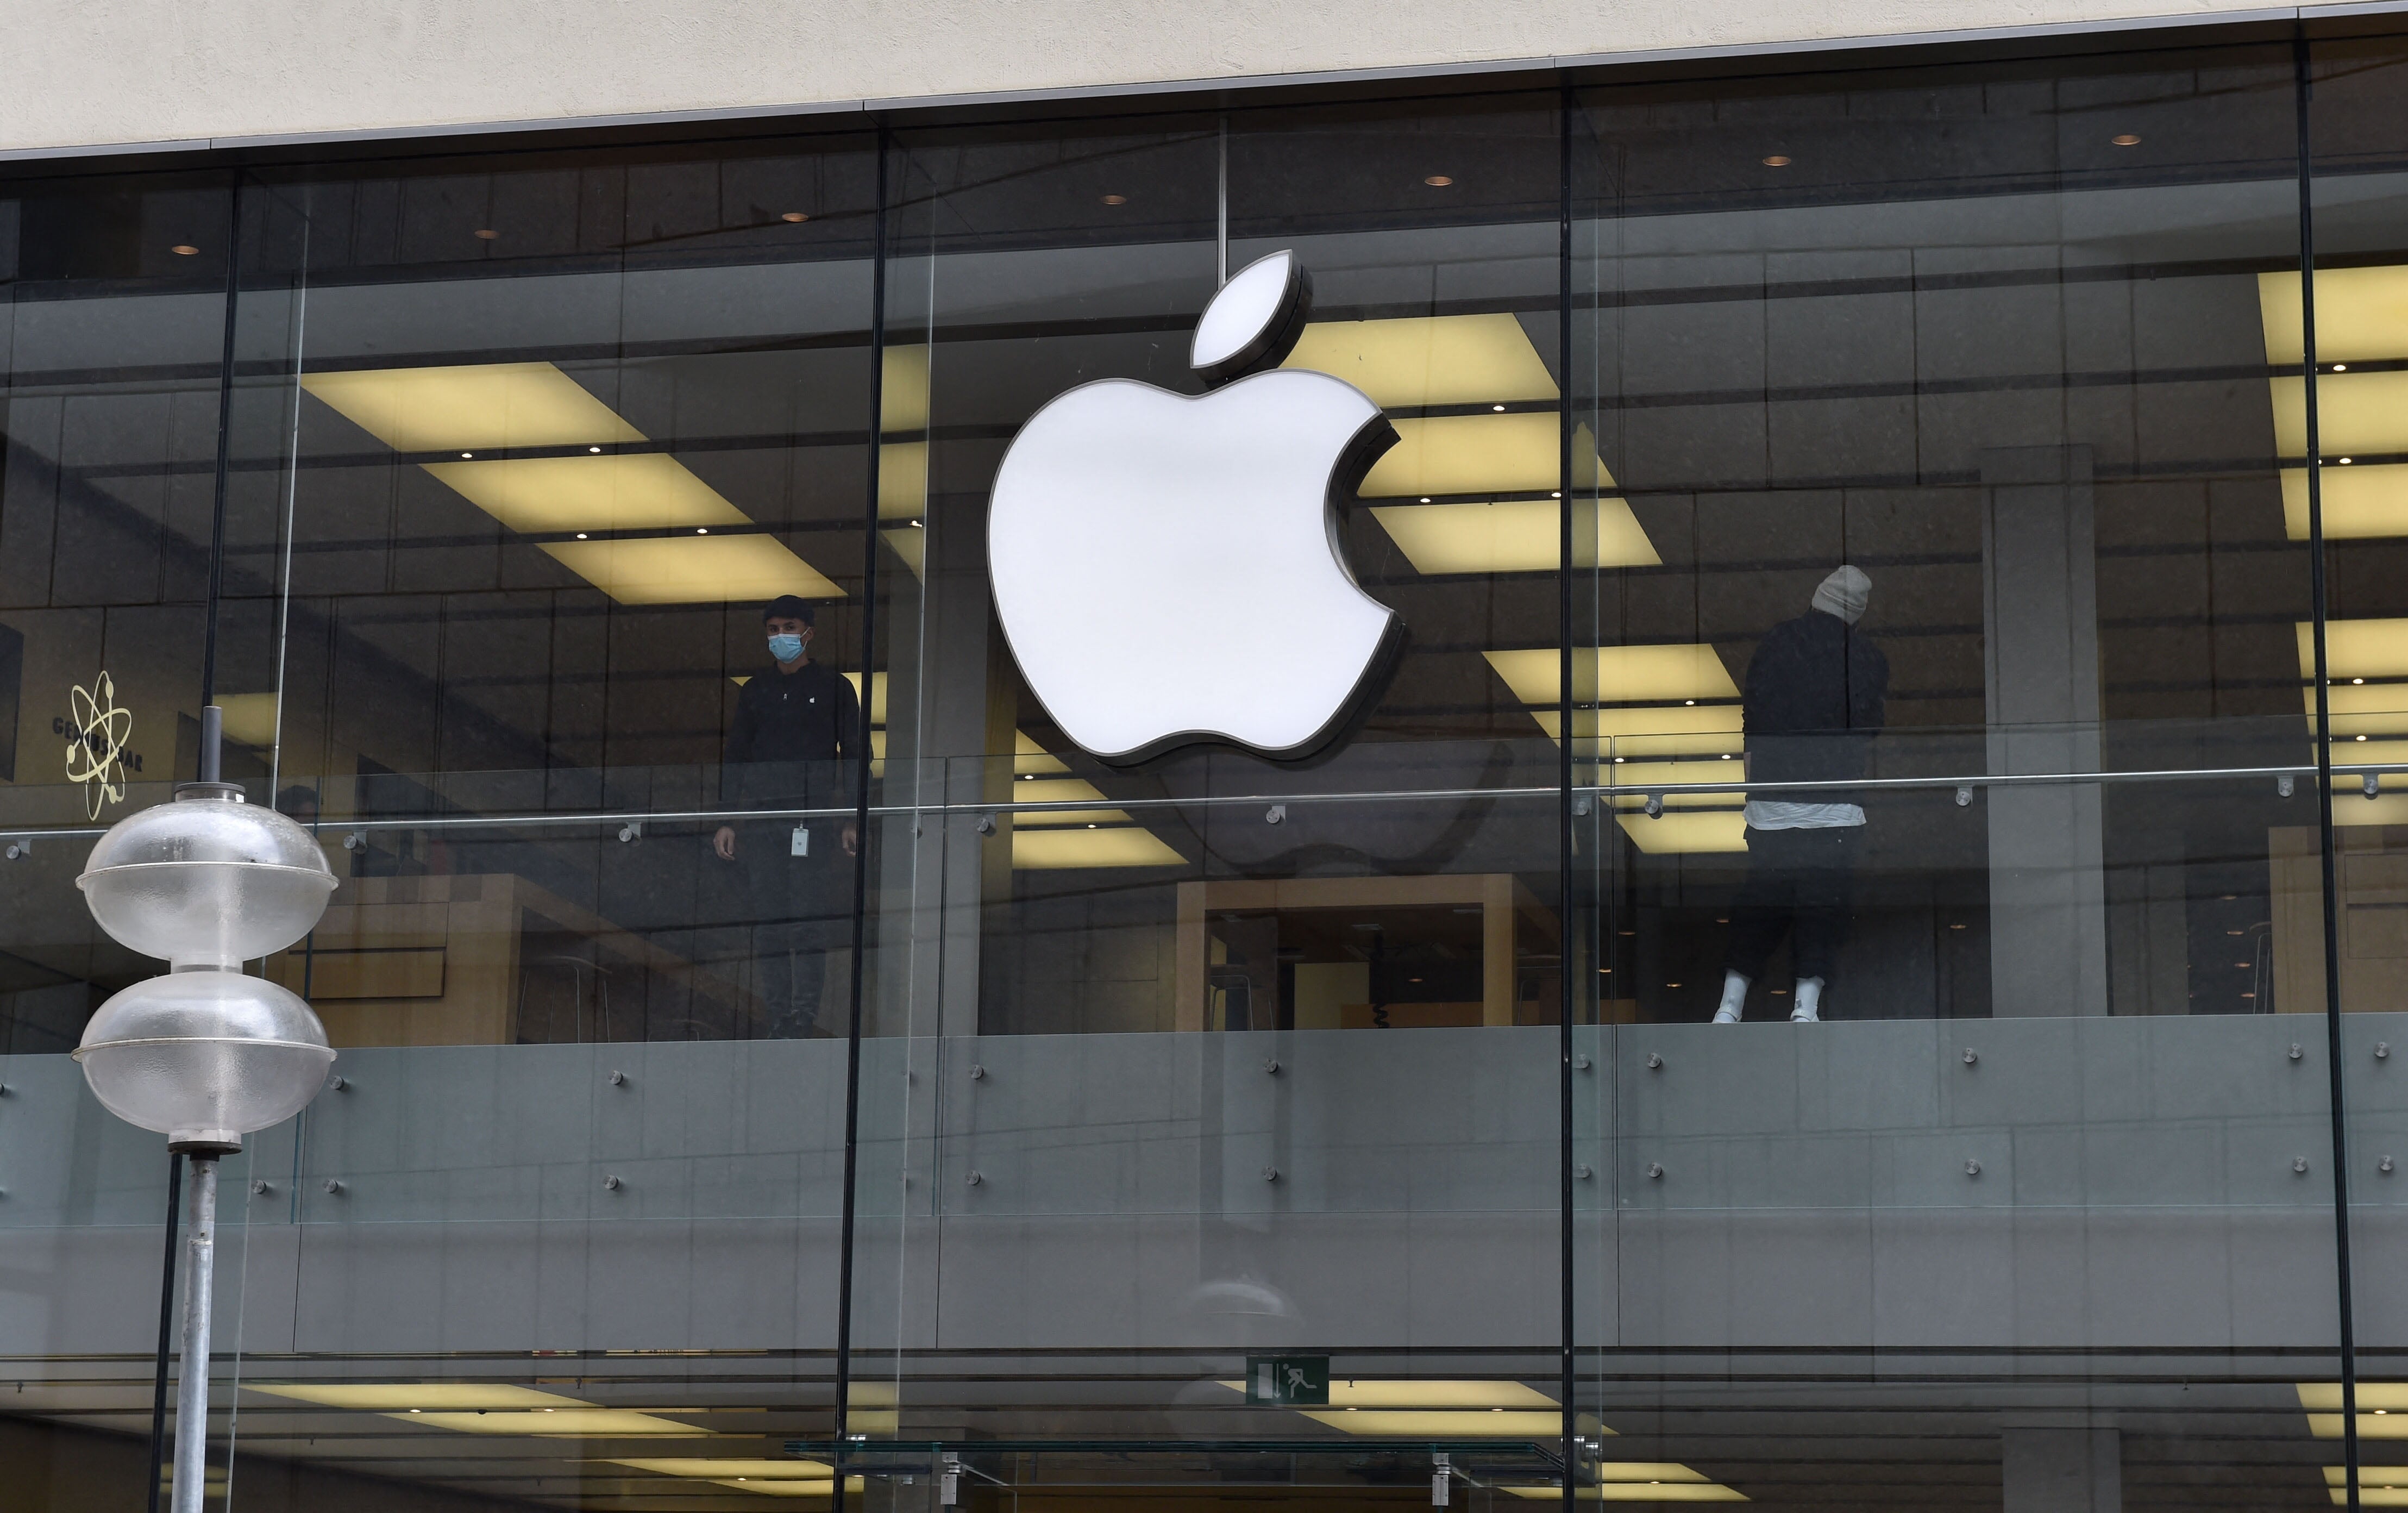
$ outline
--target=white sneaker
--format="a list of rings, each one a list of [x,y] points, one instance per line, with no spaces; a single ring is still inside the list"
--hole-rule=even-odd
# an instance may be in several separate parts
[[[1794,1009],[1790,1016],[1790,1023],[1820,1023],[1819,1015],[1813,1007],[1801,1004]]]
[[[1741,1023],[1750,979],[1735,971],[1727,971],[1720,1003],[1713,1022],[1719,1024]]]
[[[1796,1001],[1790,1018],[1793,1023],[1819,1023],[1819,1002],[1826,983],[1820,977],[1799,978],[1796,984]]]

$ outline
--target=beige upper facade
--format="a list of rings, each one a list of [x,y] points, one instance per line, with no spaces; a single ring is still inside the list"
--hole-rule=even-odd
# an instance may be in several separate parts
[[[1669,53],[1942,34],[2286,14],[2251,0],[1020,0],[978,5],[955,0],[401,0],[376,6],[335,0],[0,0],[8,88],[0,92],[0,151],[408,131],[451,126],[910,103],[942,98]]]

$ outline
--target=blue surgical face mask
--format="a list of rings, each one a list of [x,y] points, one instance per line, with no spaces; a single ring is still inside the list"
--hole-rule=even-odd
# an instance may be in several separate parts
[[[802,655],[805,641],[801,636],[791,634],[772,634],[767,639],[768,649],[774,659],[781,663],[792,662]]]

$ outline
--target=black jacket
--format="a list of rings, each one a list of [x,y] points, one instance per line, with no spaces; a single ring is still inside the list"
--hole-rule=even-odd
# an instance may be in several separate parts
[[[1742,713],[1752,782],[1806,782],[1856,779],[1866,774],[1872,736],[1883,728],[1889,673],[1887,659],[1872,641],[1832,613],[1813,611],[1772,627],[1758,643],[1748,667]],[[1794,792],[1763,795],[1770,800],[1829,801],[1838,796]]]
[[[808,662],[790,674],[772,667],[750,679],[739,690],[722,770],[721,796],[724,808],[823,807],[841,801],[853,790],[844,759],[857,755],[861,737],[859,703],[851,683],[823,663]]]

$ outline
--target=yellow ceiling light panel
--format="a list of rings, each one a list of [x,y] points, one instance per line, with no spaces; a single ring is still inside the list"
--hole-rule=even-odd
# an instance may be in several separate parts
[[[1648,1503],[1726,1503],[1750,1500],[1743,1494],[1727,1486],[1700,1479],[1697,1481],[1676,1481],[1667,1478],[1658,1483],[1619,1480],[1575,1489],[1575,1499],[1584,1501]],[[1533,1500],[1560,1500],[1560,1491],[1553,1486],[1531,1487],[1516,1486],[1505,1489],[1519,1497]]]
[[[1700,642],[1574,649],[1575,696],[1583,703],[1651,703],[1737,699],[1741,693],[1713,647]],[[1560,689],[1559,651],[1555,648],[1488,651],[1484,655],[1518,699],[1529,706],[1556,705]],[[1593,659],[1594,684],[1582,687],[1582,658]]]
[[[291,1383],[265,1384],[245,1382],[244,1390],[330,1407],[408,1414],[408,1409],[431,1410],[529,1409],[594,1406],[582,1400],[509,1384],[449,1382],[430,1383]]]
[[[927,345],[889,345],[883,350],[881,403],[881,433],[924,431],[928,427],[930,415],[931,363]]]
[[[532,534],[750,525],[749,518],[673,457],[660,453],[429,463],[424,469],[513,530]]]
[[[1553,491],[1560,488],[1559,423],[1556,411],[1393,419],[1399,440],[1372,467],[1357,492],[1365,498],[1427,497]],[[1575,430],[1573,488],[1614,487],[1584,426]]]
[[[1082,800],[1108,801],[1105,796],[1085,780],[1074,778],[1024,779],[1012,784],[1010,797],[1016,802],[1062,802]],[[1023,827],[1126,825],[1132,823],[1128,814],[1115,809],[1092,809],[1014,812],[1014,826]]]
[[[872,677],[869,715],[872,726],[884,726],[887,722],[887,707],[888,673],[879,672]],[[861,696],[861,674],[856,671],[848,671],[841,674],[852,686],[857,702]]]
[[[2326,633],[2328,675],[2344,683],[2354,677],[2379,678],[2408,677],[2408,618],[2329,620]],[[2315,668],[2313,628],[2311,622],[2295,622],[2296,650],[2302,678],[2313,681]],[[2336,686],[2332,691],[2337,696],[2344,690]]]
[[[1690,1467],[1675,1463],[1605,1462],[1589,1468],[1600,1483],[1662,1483],[1710,1484],[1711,1478]]]
[[[1537,1438],[1562,1433],[1562,1412],[1552,1405],[1544,1410],[1500,1408],[1393,1409],[1339,1407],[1299,1410],[1306,1418],[1350,1434],[1398,1437],[1439,1438],[1506,1437]]]
[[[549,1437],[710,1437],[710,1431],[635,1410],[591,1407],[563,1407],[515,1411],[433,1411],[391,1413],[386,1416],[410,1423],[473,1434]]]
[[[2361,1439],[2408,1439],[2408,1413],[2387,1410],[2381,1412],[2363,1410],[2358,1415],[2357,1433]],[[2337,1412],[2328,1413],[2310,1412],[2306,1417],[2313,1437],[2324,1439],[2339,1439],[2343,1434],[2343,1415]],[[2342,805],[2336,801],[2336,822],[2340,821]]]
[[[2408,465],[2390,464],[2342,466],[2329,462],[2322,469],[2321,497],[2324,533],[2328,539],[2372,538],[2408,536]],[[2308,470],[2301,468],[2286,468],[2281,472],[2286,534],[2293,540],[2309,540]]]
[[[2408,453],[2408,370],[2320,375],[2317,382],[2319,452],[2329,461],[2355,454]],[[2277,453],[2287,459],[2306,454],[2304,378],[2291,376],[2270,379]],[[2342,470],[2332,465],[2326,477]]]
[[[679,1457],[612,1459],[603,1463],[673,1477],[708,1479],[733,1477],[781,1478],[832,1482],[834,1467],[826,1462],[800,1459],[765,1459]]]
[[[2408,267],[2390,266],[2351,268],[2319,268],[2315,275],[2318,364],[2408,357]],[[2262,273],[2258,276],[2262,324],[2268,362],[2275,366],[2301,364],[2304,353],[2300,279],[2297,271]]]
[[[1704,810],[1675,811],[1669,808],[1664,814],[1652,818],[1638,813],[1617,813],[1617,822],[1642,853],[1652,855],[1745,853],[1743,815],[1737,810],[1708,811]]]
[[[834,1494],[834,1479],[810,1481],[783,1478],[751,1478],[739,1476],[732,1478],[712,1478],[717,1485],[765,1495],[803,1498],[832,1498]],[[847,1493],[860,1492],[866,1488],[867,1478],[858,1475],[846,1479]]]
[[[1428,575],[1556,571],[1562,558],[1560,504],[1551,498],[1490,502],[1376,506],[1371,512],[1418,572]],[[1658,566],[1661,561],[1625,499],[1576,500],[1573,506],[1573,566],[1581,568]]]
[[[1399,1379],[1392,1380],[1332,1379],[1328,1384],[1330,1408],[1498,1408],[1558,1410],[1556,1399],[1520,1381],[1486,1379]],[[1242,1380],[1222,1379],[1218,1385],[1241,1394],[1246,1388]],[[1611,1435],[1610,1428],[1598,1431]]]
[[[2359,1381],[2356,1388],[2357,1405],[2362,1413],[2379,1409],[2393,1412],[2408,1411],[2408,1381]],[[2339,1413],[2343,1403],[2342,1386],[2338,1381],[2306,1381],[2294,1384],[2302,1409],[2312,1412]],[[2340,1432],[2336,1423],[2334,1438]]]
[[[2362,1469],[2358,1501],[2361,1506],[2408,1506],[2408,1486],[2388,1484],[2375,1485],[2366,1482]],[[2347,1506],[2349,1500],[2347,1490],[2341,1485],[2329,1489],[2329,1499],[2335,1506]]]
[[[468,451],[638,442],[647,439],[558,367],[547,362],[305,373],[301,387],[397,452]]]
[[[1743,764],[1735,759],[1727,761],[1718,760],[1609,762],[1599,769],[1599,781],[1622,787],[1656,791],[1677,785],[1725,782],[1730,786],[1715,791],[1663,792],[1664,802],[1670,806],[1692,807],[1738,804],[1743,800]],[[1646,792],[1616,796],[1616,803],[1627,806],[1643,806]]]
[[[924,519],[928,483],[929,446],[925,441],[886,442],[880,446],[879,514],[882,523]]]
[[[1584,755],[1626,757],[1717,756],[1741,753],[1743,745],[1743,711],[1737,704],[1700,704],[1573,710],[1573,729]],[[1529,713],[1550,738],[1560,741],[1561,717],[1556,708],[1536,708]]]
[[[2355,787],[2352,780],[2344,779],[2336,781],[2336,793],[2332,806],[2334,824],[2344,827],[2396,826],[2408,824],[2408,792],[2386,791],[2370,800]],[[2397,1420],[2408,1425],[2408,1413],[2402,1413]],[[2395,1419],[2387,1416],[2381,1422],[2391,1423]],[[2400,1432],[2408,1434],[2408,1427]]]
[[[763,601],[789,593],[807,599],[842,598],[844,591],[773,537],[758,534],[544,542],[540,549],[624,605]]]
[[[256,747],[267,747],[276,744],[280,698],[273,692],[216,695],[215,701],[222,712],[222,728],[225,738],[240,744]]]
[[[1149,830],[1135,826],[1023,829],[1015,824],[1012,836],[1012,866],[1019,870],[1060,870],[1185,866],[1183,857]]]
[[[1014,772],[1018,775],[1038,776],[1068,772],[1068,767],[1025,732],[1014,729]]]
[[[1498,313],[1310,324],[1283,367],[1321,371],[1346,380],[1386,409],[1484,403],[1558,400],[1559,389],[1517,317],[1511,314]]]

